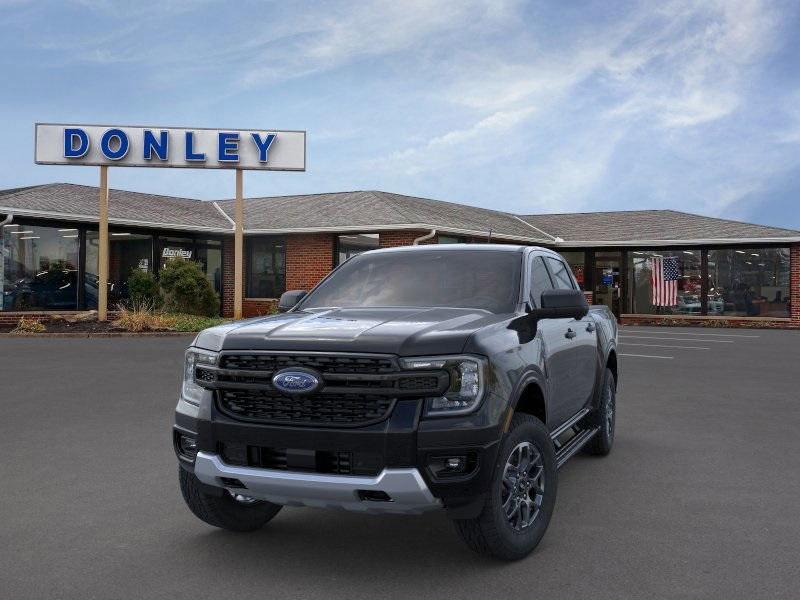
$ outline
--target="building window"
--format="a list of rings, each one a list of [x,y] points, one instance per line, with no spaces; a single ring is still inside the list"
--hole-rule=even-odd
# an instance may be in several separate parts
[[[77,310],[78,293],[79,233],[77,229],[66,227],[60,228],[10,224],[2,227],[2,259],[0,263],[0,290],[3,310]]]
[[[437,242],[440,244],[452,244],[465,243],[465,240],[463,238],[455,236],[439,235],[437,237]]]
[[[585,251],[564,251],[566,252],[558,252],[566,261],[570,267],[577,282],[581,290],[585,290]]]
[[[276,237],[247,238],[247,296],[251,298],[278,298],[285,290],[285,242],[283,238]]]
[[[702,297],[701,253],[700,249],[686,250],[659,250],[637,250],[629,253],[629,277],[631,305],[631,312],[635,314],[673,314],[700,315],[702,311]]]
[[[379,248],[380,247],[379,234],[354,234],[350,235],[340,235],[337,237],[336,264],[341,264],[351,257],[366,251]]]
[[[108,306],[114,308],[129,298],[128,280],[133,271],[139,270],[153,273],[153,236],[145,234],[112,230],[109,234]],[[99,231],[89,230],[85,234],[86,246],[84,265],[84,294],[86,307],[93,309],[97,307],[98,289]]]
[[[734,316],[790,318],[789,300],[790,294],[790,248],[717,248],[708,251],[708,314]]]

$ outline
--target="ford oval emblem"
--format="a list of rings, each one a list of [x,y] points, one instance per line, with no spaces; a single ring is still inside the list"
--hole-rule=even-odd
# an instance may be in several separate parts
[[[308,394],[313,392],[319,388],[321,382],[319,377],[310,371],[300,370],[285,369],[278,372],[272,377],[272,384],[278,391],[289,394]]]

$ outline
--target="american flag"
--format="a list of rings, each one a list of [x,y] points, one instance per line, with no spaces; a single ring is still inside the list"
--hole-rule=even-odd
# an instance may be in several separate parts
[[[652,257],[651,264],[652,305],[657,306],[673,306],[677,305],[677,288],[679,276],[678,261],[677,257]]]

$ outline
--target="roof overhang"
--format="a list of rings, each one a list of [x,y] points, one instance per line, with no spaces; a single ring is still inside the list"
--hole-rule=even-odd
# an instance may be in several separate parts
[[[594,247],[618,246],[622,247],[669,246],[695,246],[728,244],[741,245],[766,243],[770,244],[781,243],[795,243],[800,242],[800,236],[789,236],[785,237],[727,238],[713,238],[691,239],[649,240],[645,239],[639,240],[564,240],[553,244],[559,247],[585,246]]]
[[[196,225],[178,224],[153,222],[140,220],[124,219],[109,217],[109,224],[129,226],[146,227],[169,230],[178,230],[223,233],[230,233],[233,231],[228,228],[219,228]],[[70,221],[76,221],[94,223],[99,221],[98,216],[34,210],[5,207],[0,206],[0,212],[12,214],[16,216],[22,216]]]
[[[692,246],[729,244],[734,245],[763,244],[800,243],[800,236],[740,238],[669,239],[605,240],[557,240],[511,235],[493,231],[490,236],[494,239],[564,248],[579,247],[647,247]],[[244,230],[245,234],[251,235],[258,234],[271,235],[313,233],[365,233],[385,231],[406,231],[437,230],[437,233],[488,238],[488,231],[453,227],[423,223],[400,223],[398,224],[376,224],[369,226],[341,226],[286,228],[249,228]],[[124,226],[224,234],[232,234],[234,230],[233,221],[215,202],[211,204],[231,223],[231,227],[211,227],[199,225],[169,223],[109,217],[109,224]],[[0,206],[0,213],[29,217],[93,223],[98,223],[98,216],[15,208]]]

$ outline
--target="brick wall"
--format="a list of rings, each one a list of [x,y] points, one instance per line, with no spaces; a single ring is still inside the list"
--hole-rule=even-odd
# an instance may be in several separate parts
[[[790,250],[790,295],[791,317],[793,325],[800,326],[800,244],[794,244]]]
[[[309,290],[333,269],[333,253],[335,236],[331,234],[299,234],[286,236],[286,290]]]
[[[221,313],[224,317],[233,318],[234,298],[234,284],[235,266],[234,257],[235,249],[234,238],[231,236],[223,239],[222,289],[221,306]]]
[[[417,238],[426,235],[431,231],[422,231],[386,231],[380,232],[379,236],[380,246],[385,248],[403,246],[413,245],[413,241]],[[429,240],[421,242],[421,244],[434,244],[438,243],[437,236],[435,236]]]
[[[242,313],[244,318],[273,314],[273,313],[277,312],[278,299],[267,299],[259,300],[245,299],[243,302]]]

